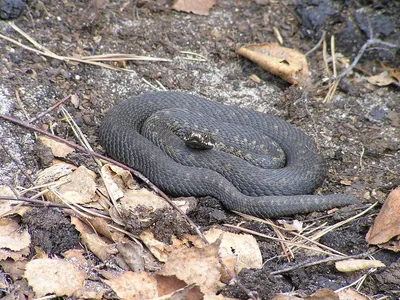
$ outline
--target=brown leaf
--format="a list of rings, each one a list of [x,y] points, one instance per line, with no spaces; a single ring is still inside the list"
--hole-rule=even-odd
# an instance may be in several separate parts
[[[342,290],[337,293],[339,297],[340,300],[366,300],[371,299],[364,296],[362,295],[357,291],[351,288],[347,288],[347,289]]]
[[[72,216],[71,218],[71,222],[80,233],[82,242],[97,256],[100,260],[105,261],[110,258],[110,256],[118,252],[113,244],[107,243],[105,239],[103,239],[95,233],[93,231],[90,227],[86,225],[77,218]]]
[[[179,11],[183,11],[188,13],[192,13],[200,15],[209,15],[209,12],[213,5],[215,5],[216,1],[217,0],[175,0],[172,6],[172,9]]]
[[[14,251],[20,251],[28,247],[29,247],[31,241],[30,236],[27,230],[20,230],[20,225],[15,221],[11,219],[3,218],[5,219],[0,219],[0,248],[5,248]]]
[[[157,280],[158,286],[158,293],[160,297],[163,296],[172,294],[176,291],[182,290],[182,287],[186,289],[186,297],[182,298],[177,299],[184,299],[199,300],[204,299],[204,294],[200,292],[199,288],[197,286],[193,287],[192,285],[187,285],[184,281],[180,280],[175,276],[165,276],[156,274],[155,277]]]
[[[203,234],[211,244],[221,237],[221,242],[219,248],[219,256],[228,269],[234,274],[235,270],[239,273],[243,268],[252,269],[262,269],[262,256],[256,240],[253,235],[243,234],[237,234],[229,232],[226,232],[216,228],[212,228]],[[222,270],[222,280],[229,280],[228,275]]]
[[[373,76],[367,78],[367,81],[372,84],[380,86],[386,86],[396,82],[396,79],[389,74],[389,72],[385,71],[377,75]]]
[[[218,241],[201,249],[193,247],[191,248],[184,248],[171,253],[168,260],[159,273],[160,275],[169,276],[175,275],[179,279],[185,281],[188,285],[193,283],[199,286],[202,292],[206,294],[216,294],[218,287],[218,282],[221,276],[220,271],[221,266],[218,257],[218,253],[220,241]]]
[[[145,263],[143,255],[143,247],[141,247],[137,244],[133,242],[129,241],[128,242],[122,243],[122,242],[117,244],[117,248],[119,252],[123,258],[126,264],[129,266],[130,270],[135,271],[133,272],[139,271],[143,271],[144,269]]]
[[[58,188],[59,193],[63,196],[64,200],[68,201],[70,203],[75,203],[82,204],[89,203],[95,201],[94,197],[96,191],[97,185],[95,181],[96,174],[85,167],[81,166],[72,173],[58,180],[62,182],[67,182]],[[61,200],[50,192],[46,195],[50,201],[57,202],[61,202]]]
[[[400,189],[394,189],[389,195],[387,199],[383,205],[373,224],[366,235],[366,239],[369,244],[373,244],[375,245],[384,243],[388,241],[392,238],[400,234]]]
[[[26,264],[26,268],[24,276],[32,287],[37,297],[45,296],[46,294],[53,293],[58,296],[64,296],[62,295],[71,296],[77,290],[83,287],[84,281],[86,276],[85,272],[79,269],[71,263],[65,260],[55,259],[49,259],[35,259]]]
[[[335,264],[336,269],[341,272],[352,272],[366,269],[382,267],[385,267],[385,264],[378,260],[360,259],[350,259],[346,260],[338,261]]]
[[[253,45],[248,45],[237,50],[237,53],[258,64],[261,68],[278,76],[290,83],[302,86],[306,86],[309,79],[307,59],[303,54],[296,50],[283,47],[275,43],[265,43],[267,44]]]
[[[123,299],[150,299],[158,297],[157,286],[157,282],[155,278],[151,276],[146,272],[134,272],[128,271],[121,275],[112,279],[104,281],[107,285],[111,287],[113,291],[117,294],[117,296]]]
[[[8,200],[4,200],[0,199],[0,214],[3,218],[4,217],[12,215],[17,214],[22,215],[30,208],[26,206],[22,206],[20,201]],[[9,186],[1,186],[0,184],[0,196],[7,197],[11,199],[17,198],[15,196],[15,195]]]
[[[69,146],[64,143],[59,142],[46,136],[40,136],[39,138],[42,143],[51,149],[52,152],[55,157],[59,157],[63,158],[74,151],[75,149]]]
[[[339,300],[339,296],[333,291],[328,289],[321,289],[317,291],[310,296],[304,297],[304,300]]]

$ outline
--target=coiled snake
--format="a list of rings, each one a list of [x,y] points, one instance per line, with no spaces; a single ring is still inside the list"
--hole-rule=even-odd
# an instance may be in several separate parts
[[[309,195],[316,188],[320,186],[326,175],[326,167],[312,139],[288,123],[276,117],[250,110],[224,105],[194,95],[177,92],[157,92],[144,94],[121,103],[111,110],[104,119],[99,130],[100,140],[106,151],[113,158],[141,172],[163,191],[172,196],[212,196],[220,200],[225,207],[231,210],[261,217],[275,217],[320,210],[356,203],[353,198],[343,195]],[[216,137],[216,147],[207,150],[188,147],[183,139],[190,127]],[[233,150],[233,144],[238,145],[244,144],[244,150]],[[219,136],[227,133],[228,138],[219,140]],[[263,153],[267,153],[267,159],[262,158]],[[187,119],[181,116],[188,114]],[[227,147],[219,148],[220,144]]]

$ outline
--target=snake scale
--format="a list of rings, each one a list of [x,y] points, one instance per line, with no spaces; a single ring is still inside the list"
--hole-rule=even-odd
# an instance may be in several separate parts
[[[106,151],[113,158],[139,171],[166,193],[172,196],[211,196],[217,198],[227,209],[261,217],[277,217],[322,210],[357,203],[354,199],[343,194],[319,195],[309,195],[322,184],[327,172],[326,166],[311,138],[285,121],[273,116],[254,111],[222,104],[194,95],[178,92],[156,92],[142,94],[119,104],[108,112],[100,126],[99,133],[100,140]],[[227,128],[233,128],[233,142],[240,143],[245,140],[256,148],[261,140],[272,140],[277,146],[278,158],[280,148],[284,153],[284,165],[269,169],[256,165],[227,151],[194,149],[187,147],[180,137],[186,129],[179,129],[179,123],[184,123],[184,128],[191,125],[216,136]],[[221,123],[223,130],[208,128],[208,124]],[[189,113],[189,120],[180,121],[180,114]],[[194,114],[200,116],[201,121],[190,121]],[[258,133],[261,137],[251,137],[252,132]],[[274,146],[265,152],[276,152]],[[162,123],[162,115],[167,115],[167,120]],[[243,155],[252,158],[252,153]],[[263,150],[264,146],[258,148]],[[147,136],[142,135],[147,132]]]

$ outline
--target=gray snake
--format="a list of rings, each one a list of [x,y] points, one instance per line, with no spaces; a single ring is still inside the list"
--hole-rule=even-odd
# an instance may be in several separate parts
[[[278,217],[327,209],[357,203],[354,199],[343,194],[329,195],[309,195],[322,184],[327,172],[327,168],[312,139],[289,123],[278,118],[258,112],[217,103],[198,96],[177,92],[157,92],[143,94],[123,102],[108,112],[100,126],[99,133],[100,140],[106,151],[113,158],[139,171],[166,193],[172,196],[211,196],[217,198],[227,209],[261,217]],[[171,109],[179,117],[181,111],[193,112],[206,118],[202,128],[213,122],[222,122],[224,127],[232,127],[234,131],[240,132],[240,137],[234,136],[237,141],[244,139],[254,144],[259,143],[248,132],[252,131],[261,133],[261,138],[272,139],[285,154],[284,165],[276,168],[268,169],[254,165],[227,152],[215,150],[200,150],[186,147],[183,141],[172,130],[179,134],[179,129],[174,129],[179,122],[174,119],[167,121],[167,125],[152,125],[151,118],[157,122],[160,118],[159,114],[170,114]],[[144,127],[151,132],[148,137],[142,136]],[[218,133],[219,129],[208,129],[214,133]],[[158,138],[158,142],[151,141]]]

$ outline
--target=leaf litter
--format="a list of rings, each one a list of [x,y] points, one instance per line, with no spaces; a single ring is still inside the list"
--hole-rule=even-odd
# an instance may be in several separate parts
[[[130,198],[151,197],[155,195],[145,190],[148,195],[136,194],[125,196],[132,189],[132,185],[126,183],[124,178],[122,182],[129,188],[122,188],[122,199],[119,194],[111,202],[105,197],[106,193],[98,178],[94,177],[87,169],[74,167],[69,170],[77,173],[73,176],[65,177],[64,181],[46,180],[45,186],[37,189],[38,195],[45,192],[54,196],[48,200],[68,205],[70,209],[63,208],[81,234],[82,243],[101,261],[108,262],[121,254],[120,260],[116,264],[126,270],[117,272],[102,270],[98,272],[105,278],[103,288],[100,292],[96,293],[94,288],[84,287],[80,284],[79,272],[67,265],[66,269],[70,269],[70,276],[76,276],[77,285],[73,284],[71,289],[67,290],[58,287],[58,278],[52,278],[55,283],[53,287],[43,287],[40,281],[36,282],[29,272],[25,275],[36,294],[36,297],[50,293],[57,295],[72,295],[79,298],[100,298],[111,289],[121,298],[152,297],[182,293],[186,295],[200,286],[196,292],[199,297],[205,294],[211,297],[221,283],[216,279],[224,277],[220,267],[215,270],[215,263],[217,267],[223,252],[236,259],[230,259],[230,268],[235,272],[240,269],[239,264],[246,249],[240,250],[239,245],[250,243],[235,235],[229,238],[226,248],[221,248],[223,236],[230,236],[213,228],[215,241],[209,245],[200,247],[200,239],[196,236],[172,237],[172,244],[175,248],[169,244],[159,240],[153,235],[151,225],[148,231],[147,239],[159,244],[160,249],[166,249],[164,258],[165,264],[147,261],[137,240],[138,236],[125,231],[124,225],[131,221],[126,218],[125,212],[136,212],[141,209],[137,204],[131,204]],[[349,288],[335,294],[330,290],[321,290],[304,299],[346,299],[341,297],[341,292],[348,291],[354,299],[362,299],[359,293]],[[188,257],[194,261],[204,259],[209,260],[212,264],[199,265],[195,263],[188,266],[194,268],[193,273],[198,272],[199,276],[194,279],[194,283],[189,283],[193,279],[184,269],[186,265],[181,263]],[[39,257],[46,255],[41,250],[36,248],[36,259],[29,262],[43,263],[43,267],[56,266],[58,260]],[[90,259],[83,256],[82,252],[72,253],[68,257],[65,253],[65,259],[80,260],[79,266],[90,265]],[[252,258],[259,264],[259,248],[252,241],[250,245]],[[147,288],[141,289],[128,285],[133,280],[144,281]],[[24,211],[14,210],[15,206],[6,205],[5,212],[11,214],[23,215]],[[299,68],[290,69],[283,77],[293,81]],[[88,192],[83,189],[76,190],[78,182],[88,180]],[[155,204],[163,201],[156,201],[146,208],[146,212],[153,212],[160,208]],[[175,282],[173,291],[161,287],[164,282]],[[20,265],[21,261],[4,260],[2,266],[9,265]],[[201,270],[210,271],[212,280],[207,281]],[[304,231],[297,223],[295,228],[285,225],[287,230],[293,230]],[[46,52],[49,57],[65,59],[50,52]],[[83,210],[81,204],[90,202],[88,210]],[[8,197],[15,198],[15,191],[5,193]],[[59,189],[70,184],[65,193],[61,193]],[[293,64],[286,60],[280,60],[280,64]],[[280,74],[282,68],[277,66],[274,72]],[[252,266],[249,262],[244,260],[243,266]],[[62,173],[48,177],[64,177]],[[153,276],[149,270],[160,272]],[[12,229],[16,231],[15,224],[10,223]],[[172,275],[160,275],[164,271]],[[103,61],[107,61],[112,58],[105,57]],[[145,236],[139,236],[144,243]],[[91,58],[81,58],[91,62]],[[12,205],[20,202],[13,200]],[[128,255],[136,251],[137,255]],[[300,83],[303,79],[292,83]],[[154,284],[159,287],[154,290]],[[146,247],[152,248],[150,243]],[[178,275],[185,280],[178,279]],[[319,231],[315,236],[320,236]],[[218,257],[218,263],[214,261]],[[129,269],[137,271],[133,273]],[[90,276],[87,272],[84,276]],[[114,190],[109,191],[112,195]],[[311,225],[308,229],[313,230]]]

